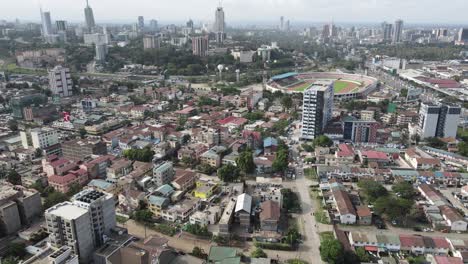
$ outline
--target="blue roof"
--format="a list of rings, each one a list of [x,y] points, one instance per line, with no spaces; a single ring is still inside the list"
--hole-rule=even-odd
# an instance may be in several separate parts
[[[264,145],[264,147],[276,146],[278,145],[278,141],[274,138],[270,137],[266,138],[265,138],[263,143]]]
[[[278,80],[284,79],[290,77],[295,76],[299,73],[295,72],[288,72],[290,73],[286,73],[278,75],[271,77],[271,79],[275,81]]]
[[[151,195],[148,199],[149,203],[150,203],[157,206],[161,207],[166,203],[168,202],[168,199],[163,197]]]
[[[113,184],[108,182],[104,180],[98,179],[94,179],[88,183],[88,186],[91,186],[99,188],[105,190],[112,186]]]
[[[157,192],[164,196],[167,196],[174,192],[174,190],[170,185],[166,184],[165,184],[161,186],[156,189],[156,193]]]

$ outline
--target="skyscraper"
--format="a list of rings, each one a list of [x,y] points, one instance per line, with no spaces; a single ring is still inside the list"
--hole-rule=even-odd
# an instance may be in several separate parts
[[[403,20],[399,20],[401,19],[395,21],[393,36],[392,42],[393,44],[400,43],[402,40],[403,22]]]
[[[468,28],[461,28],[459,32],[457,37],[457,41],[461,43],[467,43],[468,41]]]
[[[192,47],[193,55],[200,56],[206,56],[208,49],[208,37],[206,36],[202,36],[204,37],[193,37],[192,40]]]
[[[85,17],[86,27],[89,33],[93,32],[95,27],[95,21],[93,11],[91,7],[89,5],[88,0],[86,0],[86,7],[84,10]]]
[[[301,138],[306,139],[314,139],[321,134],[323,130],[332,117],[334,94],[333,86],[334,82],[318,82],[304,91],[303,100],[302,132]]]
[[[56,66],[56,67],[49,71],[49,87],[52,92],[52,94],[57,95],[60,97],[65,97],[72,96],[72,81],[70,71],[69,69],[61,66]]]
[[[449,137],[456,137],[460,114],[461,114],[461,109],[459,106],[440,104],[442,105],[438,105],[429,103],[422,103],[420,108],[419,115],[419,134],[421,139],[429,137],[438,137],[442,138]]]
[[[57,30],[58,32],[61,31],[66,31],[66,21],[62,20],[57,20],[56,23]]]
[[[279,27],[280,31],[282,31],[284,30],[284,18],[282,15],[280,18],[280,29]]]
[[[49,35],[53,34],[52,24],[51,20],[51,16],[50,12],[42,12],[42,8],[41,10],[41,14],[42,28],[42,36],[45,37],[49,36]]]
[[[108,52],[107,45],[103,44],[96,44],[95,47],[95,60],[100,62],[104,62],[106,60],[107,52]]]
[[[158,21],[154,19],[150,20],[150,28],[152,31],[156,31],[158,28]]]
[[[393,28],[392,24],[386,23],[388,22],[383,22],[382,24],[383,38],[384,42],[390,41],[392,38],[392,32]]]
[[[220,32],[225,32],[225,14],[222,7],[220,6],[218,7],[217,8],[215,14],[215,22],[213,28],[213,30],[215,33]]]
[[[138,27],[141,32],[143,30],[145,26],[144,17],[142,16],[138,16]]]

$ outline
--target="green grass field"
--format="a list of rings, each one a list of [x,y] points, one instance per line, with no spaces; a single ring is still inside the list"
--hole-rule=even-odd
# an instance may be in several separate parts
[[[349,86],[350,84],[350,83],[346,81],[342,81],[338,80],[339,81],[335,81],[334,86],[334,91],[335,93],[339,93]]]
[[[308,82],[305,82],[305,83],[300,86],[299,86],[295,88],[294,87],[294,91],[304,92],[312,83]]]

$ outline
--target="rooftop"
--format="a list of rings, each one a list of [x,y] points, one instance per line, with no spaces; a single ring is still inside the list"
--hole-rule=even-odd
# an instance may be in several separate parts
[[[77,206],[69,202],[65,202],[58,204],[46,210],[46,214],[49,214],[57,216],[64,219],[70,220],[74,220],[79,218],[88,212],[87,210]]]

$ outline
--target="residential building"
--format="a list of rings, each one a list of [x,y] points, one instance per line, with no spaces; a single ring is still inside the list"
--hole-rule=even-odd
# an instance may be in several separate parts
[[[442,138],[451,137],[456,137],[459,120],[461,112],[461,107],[452,105],[441,104],[439,105],[428,103],[422,103],[419,113],[419,121],[418,130],[420,138],[423,139],[429,137],[438,137]]]
[[[192,49],[193,55],[199,56],[203,57],[207,55],[208,47],[209,49],[209,44],[208,37],[206,36],[203,36],[199,37],[192,37]]]
[[[223,154],[226,150],[226,148],[222,146],[215,146],[207,151],[201,155],[201,162],[209,165],[215,168],[219,168],[221,166],[222,156]]]
[[[10,235],[20,230],[22,226],[30,224],[32,221],[42,213],[42,208],[40,194],[33,189],[28,189],[21,186],[16,186],[6,183],[0,186],[0,229],[3,235]]]
[[[149,209],[153,214],[154,218],[158,218],[162,217],[162,210],[166,208],[169,204],[170,203],[169,199],[162,197],[151,195],[147,198]]]
[[[153,168],[153,179],[157,186],[159,186],[170,183],[173,180],[175,173],[172,162],[168,161],[160,164],[155,164]]]
[[[467,231],[467,226],[468,224],[464,217],[460,215],[460,214],[456,209],[451,206],[447,205],[443,205],[439,207],[439,208],[443,217],[451,231],[459,231],[463,232]]]
[[[192,188],[195,184],[197,177],[196,173],[191,171],[181,170],[176,170],[175,173],[175,179],[171,182],[172,186],[178,190],[184,192]]]
[[[60,97],[68,97],[73,95],[73,83],[71,77],[70,69],[59,65],[49,71],[49,87],[53,95],[56,95]]]
[[[70,246],[75,254],[79,256],[80,262],[88,263],[95,247],[94,245],[93,230],[92,228],[93,224],[91,220],[90,211],[84,208],[82,208],[70,202],[62,202],[50,208],[45,211],[46,226],[49,234],[49,241],[52,246],[56,248],[59,248],[63,246]]]
[[[235,198],[231,198],[225,208],[218,223],[219,229],[219,235],[226,236],[230,235],[230,228],[232,223],[234,219],[234,210],[236,206],[236,200]]]
[[[54,146],[58,144],[58,136],[56,130],[49,128],[45,127],[43,128],[36,128],[29,130],[21,131],[20,134],[23,147],[27,149],[27,148],[31,147],[35,149],[46,149],[50,147]],[[60,151],[54,151],[47,153],[48,155],[53,154],[59,154]],[[58,150],[55,147],[54,150]]]
[[[90,189],[86,189],[73,196],[71,200],[73,204],[78,206],[78,207],[86,209],[90,214],[93,232],[94,243],[95,247],[103,245],[104,241],[106,235],[110,234],[111,230],[116,227],[115,200],[112,194],[102,192]]]
[[[272,231],[276,232],[277,231],[281,213],[280,212],[280,208],[279,203],[276,202],[271,200],[264,201],[266,202],[261,203],[260,222],[261,229],[265,231]]]
[[[337,188],[332,190],[333,199],[336,206],[337,213],[338,213],[337,217],[340,223],[343,224],[355,224],[357,221],[357,216],[356,211],[352,203],[348,193],[340,188]]]
[[[324,131],[323,130],[332,117],[333,103],[334,93],[333,86],[333,82],[324,82],[320,83],[316,83],[305,91],[303,97],[303,105],[302,128],[302,133],[301,138],[313,140]]]
[[[160,47],[160,39],[158,36],[152,35],[145,35],[143,38],[143,44],[144,50],[153,49],[159,49]]]
[[[75,161],[81,161],[88,157],[92,155],[107,155],[107,148],[105,143],[98,139],[94,139],[88,138],[90,139],[77,139],[68,141],[61,143],[62,149],[63,157]]]
[[[252,198],[249,194],[243,193],[237,197],[237,200],[235,210],[235,214],[236,218],[240,224],[241,227],[245,228],[249,228],[250,226],[251,217],[252,203]]]
[[[199,181],[196,182],[196,187],[194,191],[194,197],[202,199],[206,199],[205,200],[209,198],[214,194],[217,189],[218,185],[216,183],[212,182],[208,182],[199,180]]]
[[[377,139],[377,130],[379,127],[379,123],[374,120],[358,120],[357,118],[350,116],[344,118],[343,123],[343,139],[351,141],[355,143],[376,143]]]

